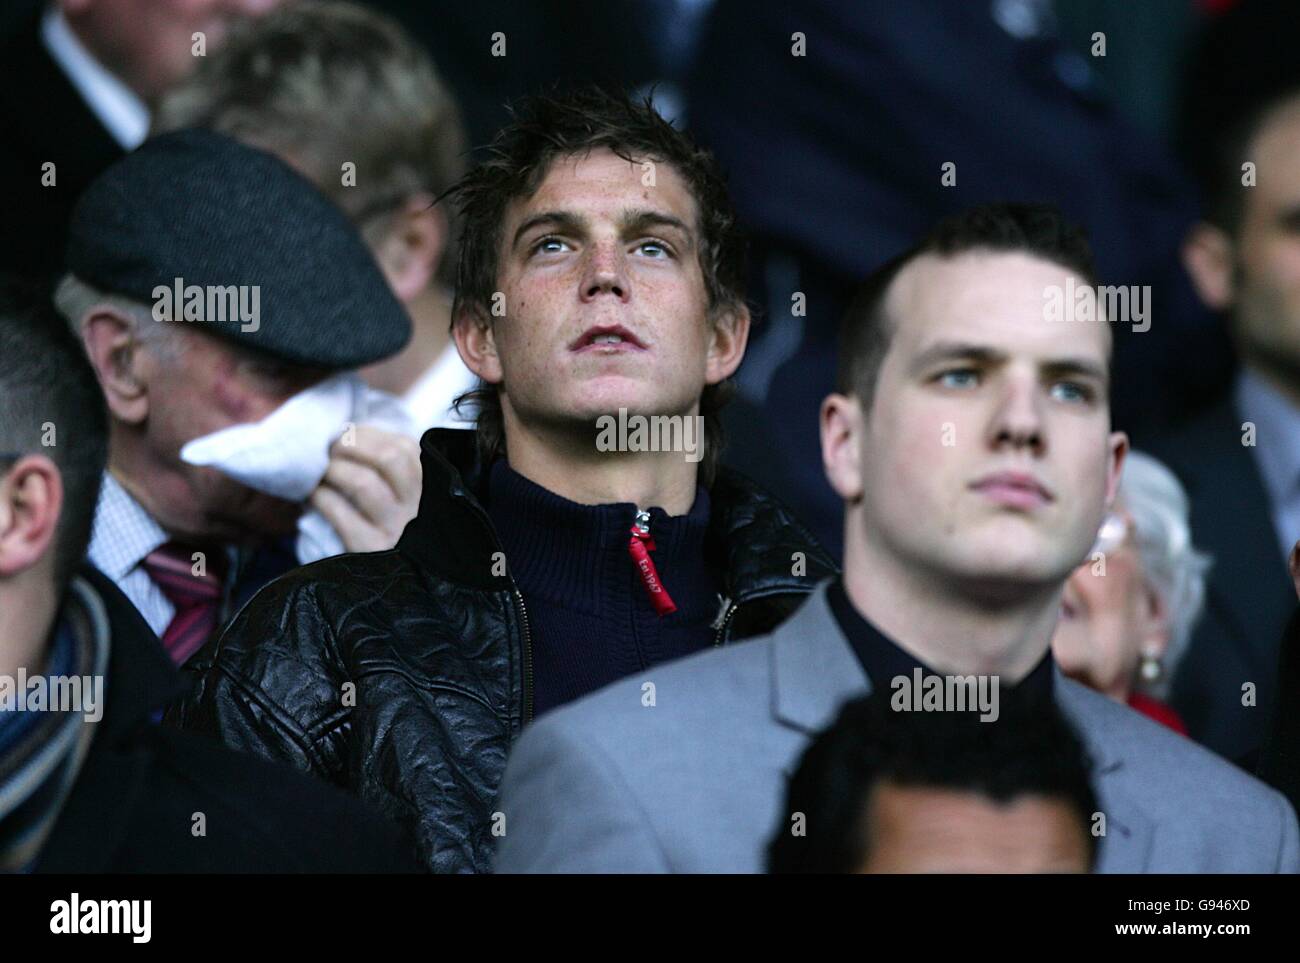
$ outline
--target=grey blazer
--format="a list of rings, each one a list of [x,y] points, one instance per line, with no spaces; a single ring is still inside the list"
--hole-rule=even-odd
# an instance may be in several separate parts
[[[812,735],[831,723],[844,700],[870,691],[870,683],[829,610],[824,584],[773,634],[650,669],[540,718],[524,733],[509,759],[498,807],[503,816],[496,868],[500,872],[762,872],[766,846],[781,821],[786,782]],[[1080,733],[1094,762],[1094,787],[1107,821],[1098,856],[1099,873],[1300,872],[1300,848],[1295,813],[1281,795],[1197,744],[1058,674],[1054,682],[1059,706]]]

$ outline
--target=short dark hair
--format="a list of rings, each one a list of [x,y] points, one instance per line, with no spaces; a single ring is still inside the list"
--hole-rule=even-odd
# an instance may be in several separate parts
[[[979,206],[943,220],[922,241],[875,270],[859,287],[841,321],[836,390],[844,395],[855,395],[868,407],[873,399],[879,370],[891,343],[894,328],[885,311],[886,298],[895,279],[908,264],[924,255],[950,257],[980,251],[1029,254],[1076,272],[1087,284],[1095,284],[1095,265],[1085,230],[1068,220],[1054,204],[997,203]]]
[[[1243,0],[1229,10],[1208,20],[1194,43],[1185,68],[1176,119],[1176,138],[1181,156],[1200,187],[1204,218],[1234,236],[1239,228],[1248,189],[1242,182],[1242,166],[1252,143],[1273,110],[1300,93],[1300,59],[1295,54],[1294,4],[1286,0]]]
[[[19,458],[29,454],[44,454],[58,466],[64,489],[64,502],[55,543],[56,576],[60,591],[84,558],[89,541],[108,449],[107,415],[101,389],[81,347],[44,295],[17,283],[0,278],[0,413],[0,471],[8,471]]]
[[[511,121],[498,132],[482,158],[452,190],[460,215],[461,229],[453,323],[463,310],[488,320],[498,277],[503,225],[509,203],[535,194],[555,160],[606,148],[631,162],[646,161],[670,165],[684,181],[696,203],[700,261],[711,313],[744,306],[745,240],[738,227],[724,177],[714,156],[657,113],[649,96],[640,102],[600,86],[587,86],[572,91],[541,94],[520,99],[510,106]],[[483,386],[458,400],[458,405],[476,405],[479,449],[485,463],[494,460],[504,449],[505,441],[498,395],[495,386]],[[705,420],[705,452],[700,472],[706,486],[715,473],[722,442],[720,410],[730,395],[730,384],[706,386],[699,405]]]
[[[880,784],[976,792],[1001,804],[1028,795],[1064,800],[1078,813],[1081,830],[1089,842],[1090,865],[1095,858],[1097,842],[1088,825],[1099,807],[1090,782],[1090,765],[1080,741],[1051,700],[1009,689],[1000,692],[998,719],[982,722],[978,711],[896,711],[890,706],[891,692],[882,689],[846,704],[834,724],[811,743],[790,780],[782,817],[768,848],[770,873],[843,873],[858,870],[869,854],[866,817],[871,791]],[[803,835],[792,833],[792,815],[804,814]]]

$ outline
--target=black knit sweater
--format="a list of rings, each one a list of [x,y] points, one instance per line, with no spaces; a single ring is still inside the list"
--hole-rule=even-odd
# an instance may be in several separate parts
[[[628,550],[632,526],[638,507],[629,502],[591,506],[570,502],[518,474],[502,459],[490,469],[488,511],[504,550],[508,569],[524,597],[532,638],[535,715],[575,699],[623,677],[639,673],[653,683],[651,667],[711,646],[714,635],[711,625],[719,611],[721,582],[705,565],[704,543],[711,505],[707,491],[700,486],[689,514],[670,517],[660,508],[650,506],[650,534],[657,546],[650,556],[677,610],[664,616],[657,614]]]

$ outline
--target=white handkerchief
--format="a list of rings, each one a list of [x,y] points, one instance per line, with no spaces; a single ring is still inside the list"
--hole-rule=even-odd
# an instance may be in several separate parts
[[[259,422],[233,426],[193,440],[182,447],[180,457],[189,464],[213,467],[252,489],[295,502],[303,502],[320,483],[328,467],[330,445],[352,425],[368,424],[416,438],[421,434],[399,398],[368,387],[355,373],[338,374],[296,395]],[[344,552],[342,541],[320,513],[310,509],[300,517],[296,555],[302,564]]]

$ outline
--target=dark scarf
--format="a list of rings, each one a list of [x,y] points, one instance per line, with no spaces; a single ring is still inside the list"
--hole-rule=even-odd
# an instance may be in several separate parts
[[[79,578],[73,580],[47,650],[48,662],[43,674],[48,698],[43,708],[18,710],[18,678],[0,680],[0,872],[29,872],[53,825],[82,764],[96,726],[86,718],[89,696],[99,696],[98,710],[102,713],[103,682],[97,693],[93,687],[93,679],[103,680],[107,669],[110,632],[102,602],[86,582]],[[92,682],[90,693],[83,688],[82,706],[63,709],[52,705],[58,688],[49,684],[54,678],[76,676]],[[25,681],[26,698],[33,694],[33,681],[43,677],[33,672]]]

